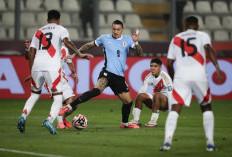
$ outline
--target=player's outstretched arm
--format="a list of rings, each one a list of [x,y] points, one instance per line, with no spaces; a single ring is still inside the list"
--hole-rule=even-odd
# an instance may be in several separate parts
[[[132,40],[134,41],[135,45],[133,48],[137,54],[139,56],[143,56],[143,52],[142,48],[138,42],[139,34],[139,30],[137,29],[136,28],[132,36]]]
[[[96,46],[94,42],[94,41],[90,42],[89,42],[82,46],[79,50],[82,54],[83,53],[90,49],[91,49],[91,48]]]
[[[32,47],[31,47],[28,53],[29,63],[30,73],[31,71],[33,65],[36,52],[36,49]]]
[[[216,55],[215,51],[210,44],[206,44],[204,47],[205,51],[208,55],[210,59],[214,65],[216,69],[216,72],[218,81],[221,81],[222,80],[222,76],[220,68],[217,61],[216,57],[215,53]]]
[[[167,66],[168,72],[172,80],[173,80],[174,76],[174,67],[173,66],[174,60],[168,59],[167,62]]]
[[[64,44],[66,47],[76,53],[74,54],[76,55],[72,55],[71,54],[72,58],[76,56],[77,55],[82,58],[86,59],[90,59],[93,58],[93,55],[89,54],[82,54],[74,45],[67,37],[65,39],[64,37],[64,41],[63,39]]]
[[[68,66],[72,74],[72,76],[75,80],[76,84],[77,84],[79,80],[76,74],[73,62],[69,63],[67,63]]]

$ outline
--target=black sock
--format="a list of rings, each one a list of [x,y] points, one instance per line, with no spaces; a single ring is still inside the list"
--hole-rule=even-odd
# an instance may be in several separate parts
[[[132,101],[131,103],[127,104],[123,104],[122,107],[122,121],[123,123],[127,123],[129,118],[131,107],[133,103]]]
[[[90,99],[101,94],[100,90],[98,88],[94,88],[90,91],[88,91],[84,93],[76,99],[71,103],[69,104],[73,107],[74,107],[81,103],[85,102]]]

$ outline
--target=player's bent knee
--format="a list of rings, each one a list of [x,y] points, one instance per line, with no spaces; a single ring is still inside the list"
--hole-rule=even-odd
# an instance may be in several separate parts
[[[209,103],[205,105],[201,105],[201,108],[202,112],[209,111],[213,110],[212,109],[212,107],[210,103]]]

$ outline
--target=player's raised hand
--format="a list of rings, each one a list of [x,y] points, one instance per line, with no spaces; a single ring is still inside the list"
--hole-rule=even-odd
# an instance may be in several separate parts
[[[134,42],[137,42],[139,37],[139,29],[137,27],[132,35],[132,38]]]

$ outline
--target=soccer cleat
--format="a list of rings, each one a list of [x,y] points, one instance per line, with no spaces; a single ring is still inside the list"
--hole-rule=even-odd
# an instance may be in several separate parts
[[[25,126],[26,120],[21,116],[20,118],[19,116],[18,122],[18,126],[17,127],[20,133],[21,131],[21,133],[25,132]]]
[[[120,128],[130,128],[139,129],[140,127],[140,126],[136,124],[128,123],[128,126],[126,126],[122,124],[121,123]]]
[[[65,106],[61,108],[60,107],[59,116],[61,116],[65,113],[69,112],[70,109],[66,106]]]
[[[170,145],[171,147],[170,143],[167,142],[165,143],[160,147],[160,151],[169,151],[170,149]]]
[[[43,121],[42,126],[44,126],[49,130],[51,134],[58,134],[58,133],[55,128],[51,122],[48,122],[50,121],[46,119],[45,121],[44,119],[44,123]]]
[[[157,126],[157,123],[155,121],[151,120],[149,122],[144,125],[147,127],[153,127]]]
[[[57,129],[65,129],[66,127],[64,123],[65,122],[61,122],[57,125]]]
[[[64,126],[65,125],[67,128],[71,128],[72,126],[70,122],[65,119],[63,119]]]
[[[217,151],[217,149],[214,145],[208,144],[206,150],[209,151]]]
[[[133,119],[133,120],[130,121],[131,124],[134,124],[139,125],[139,122]]]

